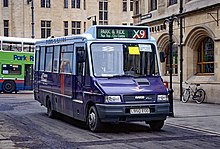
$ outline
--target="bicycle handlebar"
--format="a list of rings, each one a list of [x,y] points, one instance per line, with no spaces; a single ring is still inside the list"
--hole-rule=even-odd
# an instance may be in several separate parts
[[[185,80],[185,84],[190,84],[198,86],[200,86],[200,83],[189,83],[186,81]]]

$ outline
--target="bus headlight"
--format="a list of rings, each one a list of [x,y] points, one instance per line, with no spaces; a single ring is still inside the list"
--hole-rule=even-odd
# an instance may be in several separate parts
[[[160,102],[167,102],[168,100],[168,95],[157,95],[157,101]]]
[[[112,103],[117,102],[121,102],[121,100],[120,96],[105,96],[105,103]]]

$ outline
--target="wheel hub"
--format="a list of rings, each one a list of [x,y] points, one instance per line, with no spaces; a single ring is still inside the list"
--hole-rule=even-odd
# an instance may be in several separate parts
[[[95,125],[96,117],[94,112],[91,112],[89,115],[89,124],[90,126],[94,126]]]
[[[11,89],[11,84],[7,83],[9,84],[6,84],[6,89],[9,89],[7,90]]]

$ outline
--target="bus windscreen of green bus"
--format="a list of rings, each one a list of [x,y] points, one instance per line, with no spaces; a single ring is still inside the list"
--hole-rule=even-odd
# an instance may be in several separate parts
[[[20,75],[21,73],[21,65],[7,64],[3,64],[2,67],[2,74],[5,75]]]

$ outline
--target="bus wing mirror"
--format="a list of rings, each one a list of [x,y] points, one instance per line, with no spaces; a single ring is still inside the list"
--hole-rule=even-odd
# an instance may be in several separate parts
[[[166,57],[164,52],[160,52],[160,59],[161,63],[165,62],[165,59]]]
[[[77,52],[77,61],[78,63],[82,63],[85,62],[86,58],[86,53],[84,49],[82,48],[83,49],[78,49]]]

